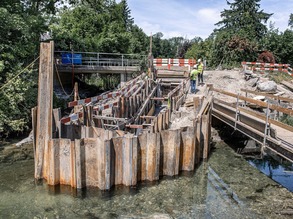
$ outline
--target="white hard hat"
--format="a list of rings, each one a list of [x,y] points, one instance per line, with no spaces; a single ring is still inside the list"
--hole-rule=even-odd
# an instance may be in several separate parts
[[[198,66],[196,63],[193,67],[193,68],[197,68]]]
[[[199,58],[197,62],[201,62],[201,58],[200,60]]]

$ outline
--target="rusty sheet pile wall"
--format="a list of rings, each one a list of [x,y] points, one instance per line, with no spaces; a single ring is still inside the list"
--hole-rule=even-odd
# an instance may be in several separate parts
[[[128,134],[121,136],[115,131],[111,131],[99,128],[91,127],[95,136],[80,139],[73,141],[69,139],[53,139],[49,141],[48,148],[44,161],[43,178],[46,179],[49,185],[55,185],[59,184],[70,185],[76,188],[81,188],[90,186],[97,187],[102,190],[110,189],[114,185],[124,185],[129,186],[136,185],[138,181],[148,180],[151,181],[158,180],[160,176],[171,176],[178,175],[180,170],[193,171],[200,161],[200,148],[199,141],[196,140],[196,127],[188,127],[176,130],[165,130],[158,133],[143,133],[137,137],[132,134]]]

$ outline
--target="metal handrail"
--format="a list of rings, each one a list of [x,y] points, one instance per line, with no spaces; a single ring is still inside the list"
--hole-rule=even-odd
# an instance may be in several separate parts
[[[84,52],[61,51],[55,51],[55,54],[60,54],[54,57],[57,61],[58,59],[57,64],[66,65],[92,66],[121,66],[125,67],[130,66],[140,66],[141,64],[141,60],[145,59],[147,56],[143,55],[133,54],[108,53]],[[136,59],[135,58],[135,57],[140,57]]]

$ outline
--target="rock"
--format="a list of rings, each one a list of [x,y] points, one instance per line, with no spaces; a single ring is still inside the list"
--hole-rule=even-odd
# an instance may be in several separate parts
[[[29,143],[29,144],[33,142],[33,132],[31,131],[28,137],[15,144],[17,147],[20,147],[25,144]]]
[[[270,81],[266,82],[258,83],[257,86],[258,90],[262,91],[263,92],[275,92],[277,88],[277,84],[273,81]]]
[[[259,78],[251,78],[247,83],[248,85],[252,87],[256,86],[256,85],[259,80]]]

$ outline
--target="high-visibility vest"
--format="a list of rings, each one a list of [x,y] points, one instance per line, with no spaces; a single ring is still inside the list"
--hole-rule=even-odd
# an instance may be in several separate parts
[[[193,69],[190,74],[190,79],[192,80],[196,80],[197,76],[199,73],[198,69]]]
[[[198,68],[199,73],[202,73],[203,71],[203,67],[204,67],[202,63],[199,63]]]

